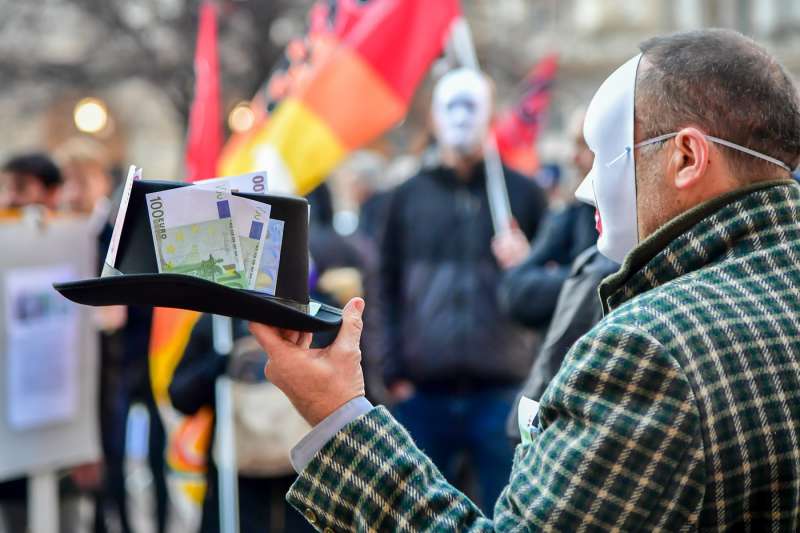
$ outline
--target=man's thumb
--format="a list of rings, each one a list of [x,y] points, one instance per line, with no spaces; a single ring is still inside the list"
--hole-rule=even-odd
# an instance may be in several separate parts
[[[365,304],[364,300],[360,298],[352,298],[343,309],[342,317],[343,315],[342,325],[334,343],[345,349],[358,348],[363,327],[362,317]]]

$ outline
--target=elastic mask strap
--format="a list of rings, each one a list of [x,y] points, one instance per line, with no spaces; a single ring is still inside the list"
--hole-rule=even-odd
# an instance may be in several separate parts
[[[754,157],[758,158],[779,166],[791,173],[792,169],[782,161],[751,149],[723,139],[708,135],[703,135],[706,139],[713,142],[747,154]],[[634,145],[634,148],[637,148],[663,141],[678,135],[678,133],[668,133],[641,142]],[[628,152],[628,147],[626,151],[608,165],[614,164],[613,163]]]
[[[714,142],[745,153],[777,165],[791,173],[792,169],[782,161],[743,146],[721,139],[711,136],[706,136],[706,138]]]

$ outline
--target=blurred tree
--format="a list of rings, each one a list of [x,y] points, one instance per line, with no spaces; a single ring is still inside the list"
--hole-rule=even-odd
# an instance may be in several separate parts
[[[51,94],[69,91],[101,91],[124,81],[139,78],[163,92],[185,123],[187,118],[193,90],[193,55],[197,28],[198,0],[42,0],[38,1],[0,0],[0,92],[31,84]],[[310,0],[219,0],[220,66],[226,103],[233,99],[249,98],[266,78],[293,31],[301,31]]]

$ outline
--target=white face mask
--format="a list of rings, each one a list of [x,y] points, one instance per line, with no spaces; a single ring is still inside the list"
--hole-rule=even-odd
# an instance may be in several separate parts
[[[641,53],[621,66],[605,80],[594,96],[587,111],[584,126],[584,136],[588,146],[595,155],[593,167],[575,193],[577,199],[597,208],[598,250],[609,259],[622,263],[626,255],[639,243],[638,230],[638,218],[636,198],[634,149],[674,137],[678,133],[669,133],[634,144],[634,94],[637,69],[641,58]],[[706,135],[706,140],[735,149],[780,166],[786,170],[792,171],[785,163],[756,151],[722,139]]]
[[[438,143],[463,154],[473,153],[482,143],[488,130],[491,110],[491,99],[489,85],[483,75],[472,69],[460,68],[447,73],[437,84],[434,90],[432,106],[432,115]]]

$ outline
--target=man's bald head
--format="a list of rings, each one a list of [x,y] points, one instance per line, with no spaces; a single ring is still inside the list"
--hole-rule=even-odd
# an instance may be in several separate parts
[[[780,63],[752,40],[732,30],[711,29],[687,32],[652,38],[642,43],[640,48],[644,54],[637,77],[635,104],[636,125],[641,133],[638,140],[646,139],[692,126],[712,135],[769,155],[795,168],[800,161],[800,102],[797,91],[790,77]],[[775,165],[734,150],[722,147],[728,163],[738,179],[745,182],[786,177],[785,172]]]

